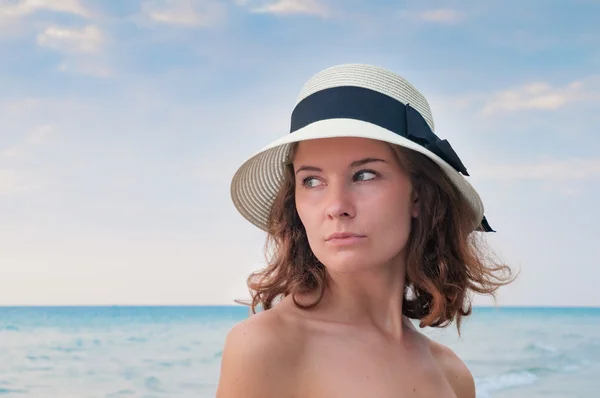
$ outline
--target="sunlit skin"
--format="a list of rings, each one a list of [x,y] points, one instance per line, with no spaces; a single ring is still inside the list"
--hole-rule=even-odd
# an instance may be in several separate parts
[[[229,335],[224,353],[218,398],[280,398],[360,398],[367,397],[390,398],[476,398],[473,377],[460,359],[449,348],[424,337],[402,313],[405,278],[405,253],[413,219],[420,213],[418,196],[414,194],[410,178],[402,167],[391,147],[382,142],[358,138],[332,138],[300,142],[293,160],[296,208],[307,233],[310,246],[317,258],[327,269],[328,283],[321,301],[315,308],[303,309],[296,306],[294,299],[303,304],[313,304],[317,292],[300,293],[286,296],[270,310],[260,312],[237,325]],[[333,233],[352,233],[355,237],[333,240],[327,239]]]
[[[317,258],[332,272],[346,274],[364,271],[381,271],[386,267],[398,267],[402,251],[409,236],[411,219],[418,214],[418,206],[411,193],[412,189],[409,177],[401,168],[395,154],[387,144],[378,141],[358,138],[338,138],[307,141],[300,143],[294,161],[296,184],[295,194],[297,210],[307,233],[310,245]],[[338,232],[345,232],[360,235],[346,242],[338,239],[328,240],[329,235]]]
[[[295,192],[297,211],[306,230],[310,246],[315,255],[327,268],[331,283],[326,301],[335,306],[341,305],[347,321],[354,318],[360,322],[365,321],[367,317],[388,332],[398,336],[401,331],[401,307],[404,284],[404,249],[410,233],[411,220],[419,213],[418,199],[413,193],[409,176],[401,167],[393,151],[388,144],[378,141],[360,138],[330,138],[300,142],[293,161],[296,185]],[[332,233],[346,232],[359,235],[355,238],[327,240]]]

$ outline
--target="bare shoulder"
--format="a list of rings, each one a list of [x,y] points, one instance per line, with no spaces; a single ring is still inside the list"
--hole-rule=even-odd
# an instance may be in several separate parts
[[[295,384],[294,376],[298,353],[298,345],[292,344],[293,332],[287,319],[279,311],[271,310],[260,312],[234,325],[227,335],[223,349],[220,374],[216,398],[247,398],[292,397]]]
[[[440,343],[430,340],[430,346],[432,354],[445,375],[454,392],[458,398],[476,398],[476,392],[474,380],[470,371],[462,360],[458,356],[455,352],[448,347]]]

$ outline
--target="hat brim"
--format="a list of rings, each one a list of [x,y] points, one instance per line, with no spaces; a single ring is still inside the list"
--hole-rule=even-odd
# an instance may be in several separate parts
[[[267,231],[267,222],[271,207],[284,177],[286,163],[288,159],[290,144],[307,140],[327,138],[346,137],[357,137],[377,140],[401,146],[423,154],[439,165],[465,199],[474,212],[473,231],[479,226],[483,217],[484,209],[482,201],[478,193],[466,179],[451,166],[438,156],[415,142],[377,125],[359,120],[339,118],[318,121],[308,125],[294,132],[274,141],[253,155],[242,164],[234,174],[231,184],[231,197],[236,208],[244,218],[262,230]]]

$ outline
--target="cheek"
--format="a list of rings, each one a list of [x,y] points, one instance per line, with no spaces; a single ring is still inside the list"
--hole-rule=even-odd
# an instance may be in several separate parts
[[[408,211],[398,211],[396,208],[396,212],[392,211],[382,214],[377,227],[377,232],[383,242],[389,243],[394,242],[398,245],[404,245],[410,233],[412,217]]]
[[[412,211],[413,207],[406,191],[400,192],[389,192],[373,199],[375,200],[368,204],[368,210],[364,210],[368,217],[368,221],[374,233],[377,237],[376,244],[381,247],[386,246],[386,252],[395,250],[400,251],[405,245],[411,231],[412,217]]]
[[[411,230],[411,217],[406,213],[402,213],[387,218],[387,223],[382,225],[381,235],[382,237],[381,243],[388,249],[386,250],[397,253],[404,249],[408,240]]]

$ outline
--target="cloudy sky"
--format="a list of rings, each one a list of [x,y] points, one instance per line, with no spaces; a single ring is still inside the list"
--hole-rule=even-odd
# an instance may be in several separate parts
[[[118,1],[84,0],[0,0],[0,304],[230,304],[234,298],[246,298],[245,279],[250,271],[263,265],[263,234],[238,215],[229,198],[229,181],[237,166],[254,151],[287,132],[290,113],[303,83],[320,70],[339,63],[369,63],[392,69],[412,82],[430,100],[438,135],[448,139],[464,161],[485,202],[487,218],[498,232],[487,238],[496,253],[522,273],[516,283],[500,292],[500,305],[600,305],[600,207],[600,29],[597,23],[600,7],[597,1],[524,0],[507,7],[500,1],[235,0]],[[476,298],[477,304],[490,304],[488,299]]]

